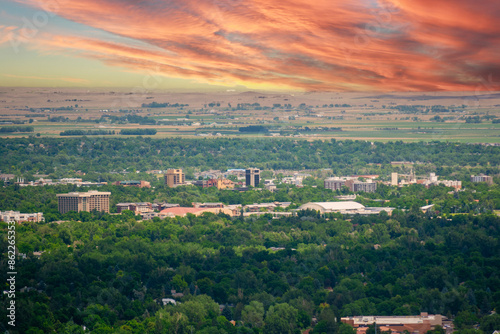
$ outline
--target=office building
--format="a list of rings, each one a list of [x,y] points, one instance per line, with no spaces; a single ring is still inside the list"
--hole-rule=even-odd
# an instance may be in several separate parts
[[[368,180],[368,182],[363,182],[356,180],[351,179],[346,181],[345,184],[349,189],[350,191],[355,193],[358,192],[362,192],[371,193],[375,192],[377,188],[377,184],[371,180]]]
[[[117,213],[120,213],[126,210],[129,210],[134,212],[137,214],[144,212],[152,211],[153,207],[151,203],[149,202],[140,202],[138,203],[120,203],[116,204],[117,209]]]
[[[185,175],[186,174],[182,173],[182,169],[168,169],[166,174],[165,175],[165,184],[170,187],[175,187],[179,185],[181,185],[185,183]]]
[[[492,176],[488,176],[483,174],[481,174],[476,176],[472,175],[471,176],[471,182],[477,183],[482,182],[484,182],[488,184],[488,185],[492,185],[493,184],[493,180]]]
[[[394,186],[398,186],[398,173],[394,172],[391,175],[391,185]]]
[[[260,170],[256,168],[248,168],[250,169],[246,169],[245,174],[246,186],[249,187],[247,186],[257,187],[260,181]]]
[[[346,181],[345,179],[341,179],[337,177],[335,177],[331,178],[325,179],[324,184],[325,189],[330,189],[333,191],[339,190],[344,186]]]
[[[217,179],[204,179],[206,180],[201,180],[193,181],[192,184],[203,188],[216,187],[217,185]]]
[[[217,179],[217,187],[219,190],[224,189],[233,189],[234,187],[234,182],[228,179]]]
[[[44,221],[43,213],[40,212],[36,213],[21,213],[18,211],[0,211],[0,221],[9,222],[18,222],[16,223],[25,222],[40,222]]]
[[[73,192],[65,194],[57,194],[59,212],[64,214],[70,211],[80,212],[81,211],[103,211],[109,213],[109,198],[111,194],[110,192],[89,191],[85,193]]]

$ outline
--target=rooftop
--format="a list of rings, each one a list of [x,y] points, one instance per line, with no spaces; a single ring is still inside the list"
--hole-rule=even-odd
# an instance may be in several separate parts
[[[365,207],[361,204],[357,202],[351,201],[344,201],[340,202],[310,202],[303,205],[299,207],[299,210],[308,209],[313,209],[317,208],[318,210],[325,211],[332,211],[351,210],[355,210],[364,209]]]
[[[176,216],[184,216],[188,213],[190,213],[194,214],[201,211],[206,211],[206,208],[202,208],[184,207],[173,207],[169,208],[166,208],[159,213],[163,214],[170,213]]]

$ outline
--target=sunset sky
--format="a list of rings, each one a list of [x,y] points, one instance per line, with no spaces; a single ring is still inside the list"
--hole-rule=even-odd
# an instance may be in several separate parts
[[[500,0],[347,0],[343,1],[321,0],[2,0],[0,7],[0,86],[51,87],[140,87],[148,89],[188,89],[192,90],[229,89],[243,86],[248,89],[318,91],[487,91],[500,90]]]

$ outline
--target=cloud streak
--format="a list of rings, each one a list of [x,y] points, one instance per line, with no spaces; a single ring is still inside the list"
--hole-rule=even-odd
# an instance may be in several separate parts
[[[307,0],[173,0],[167,1],[99,0],[59,0],[53,8],[56,14],[67,19],[140,43],[117,42],[96,37],[71,34],[40,33],[30,46],[44,52],[73,52],[78,55],[99,60],[107,64],[139,71],[152,70],[167,76],[220,84],[264,84],[295,89],[332,91],[363,90],[386,91],[485,90],[500,89],[497,84],[483,85],[487,78],[499,79],[500,75],[500,3],[495,0],[484,0],[478,3],[465,0],[354,0],[339,2],[328,0],[318,0],[313,3]],[[38,0],[17,0],[34,7],[40,6]]]

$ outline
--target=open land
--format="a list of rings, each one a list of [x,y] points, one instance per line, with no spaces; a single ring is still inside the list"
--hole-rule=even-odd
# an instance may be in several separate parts
[[[156,129],[155,138],[170,137],[221,136],[236,137],[301,137],[308,140],[325,139],[355,139],[383,141],[450,141],[480,143],[500,143],[500,123],[495,123],[500,117],[500,92],[453,92],[357,93],[332,93],[322,92],[300,93],[273,93],[231,91],[216,93],[197,93],[133,90],[54,88],[0,88],[0,121],[3,127],[24,123],[33,127],[33,133],[7,132],[0,134],[5,137],[16,137],[36,134],[40,136],[59,137],[61,132],[69,130],[100,130],[115,131],[114,137],[123,129]],[[240,128],[254,125],[266,128],[264,132],[241,132]],[[140,116],[138,121],[129,116]]]

